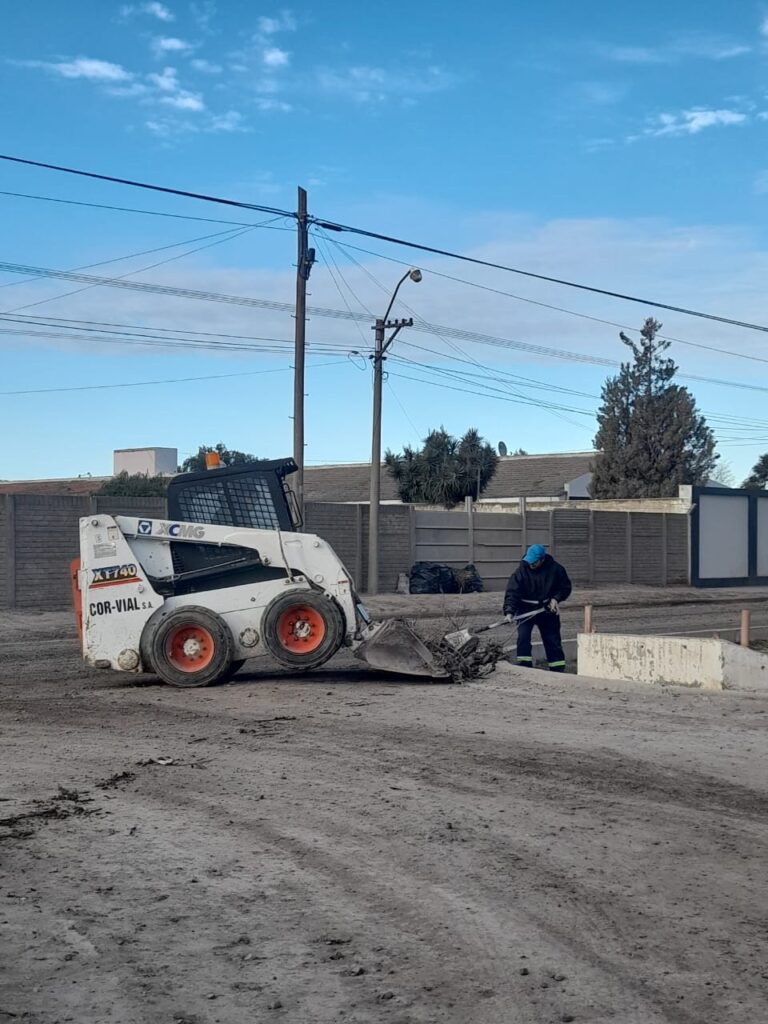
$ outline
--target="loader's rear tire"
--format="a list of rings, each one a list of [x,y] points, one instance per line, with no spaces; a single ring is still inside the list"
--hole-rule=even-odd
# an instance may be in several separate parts
[[[229,679],[233,662],[234,642],[228,626],[218,615],[202,607],[191,606],[178,609],[158,621],[152,632],[146,639],[146,645],[154,672],[165,682],[175,687],[194,687],[211,685]]]
[[[313,591],[296,591],[278,596],[267,608],[262,623],[262,632],[264,643],[271,655],[280,663],[288,667],[299,669],[309,669],[319,667],[337,652],[343,641],[345,629],[344,619],[341,611],[334,601]]]

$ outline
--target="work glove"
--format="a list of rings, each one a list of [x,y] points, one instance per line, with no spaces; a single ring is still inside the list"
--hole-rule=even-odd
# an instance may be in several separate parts
[[[509,612],[505,614],[505,620],[509,623],[513,622],[515,617],[514,617],[513,613]]]
[[[552,597],[547,603],[546,607],[548,611],[556,615],[559,615],[559,608],[558,601]]]

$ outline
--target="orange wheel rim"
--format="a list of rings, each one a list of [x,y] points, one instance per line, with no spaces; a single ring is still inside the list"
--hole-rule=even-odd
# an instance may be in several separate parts
[[[166,654],[170,663],[177,669],[184,672],[197,672],[207,667],[211,662],[214,656],[215,644],[212,634],[205,628],[194,625],[180,626],[172,631],[166,642]]]
[[[282,613],[279,617],[277,624],[277,634],[278,640],[282,647],[293,654],[308,654],[314,652],[320,645],[325,637],[326,629],[323,617],[317,610],[305,605],[296,605]]]

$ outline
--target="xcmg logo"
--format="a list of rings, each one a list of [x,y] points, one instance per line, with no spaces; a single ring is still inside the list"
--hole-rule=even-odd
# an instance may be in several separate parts
[[[205,530],[203,526],[190,524],[173,523],[155,522],[155,535],[168,537],[201,540],[205,535]]]

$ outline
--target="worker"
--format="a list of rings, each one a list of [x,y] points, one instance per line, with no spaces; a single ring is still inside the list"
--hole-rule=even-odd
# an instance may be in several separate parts
[[[561,639],[559,607],[571,594],[572,586],[566,570],[547,553],[544,545],[534,544],[529,547],[520,564],[510,578],[505,593],[503,611],[508,621],[513,622],[517,617],[540,608],[540,613],[518,622],[517,647],[517,663],[524,666],[532,666],[532,635],[534,626],[539,628],[550,671],[563,672],[565,668],[565,658]]]

